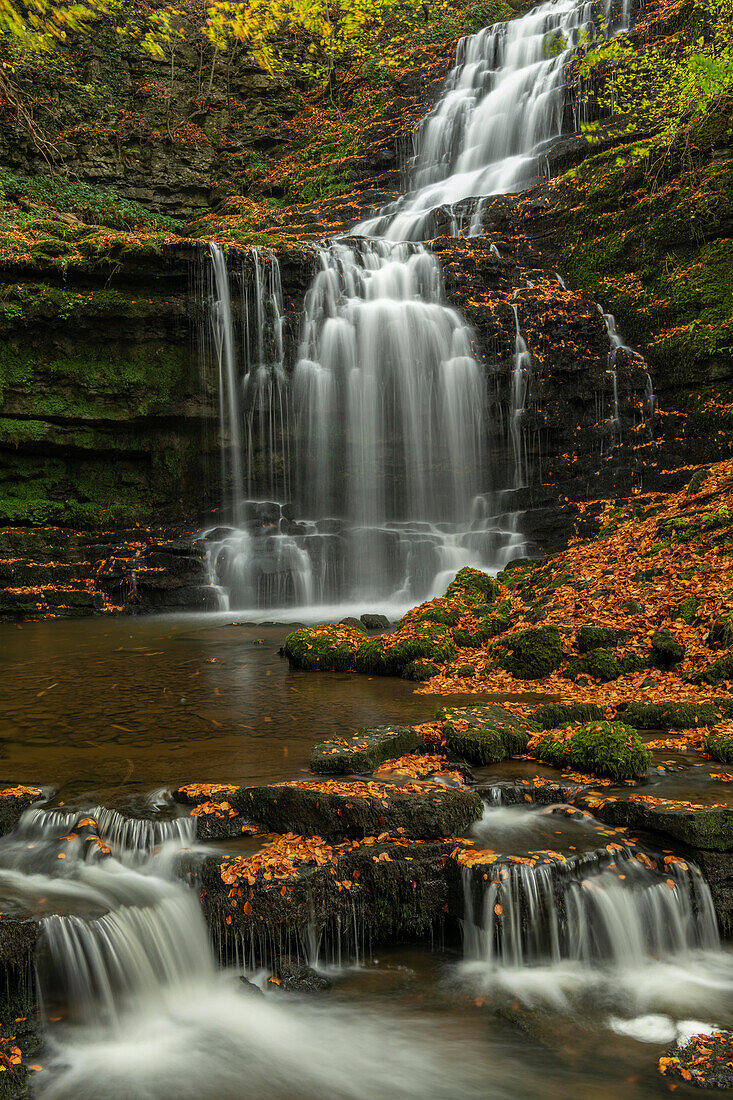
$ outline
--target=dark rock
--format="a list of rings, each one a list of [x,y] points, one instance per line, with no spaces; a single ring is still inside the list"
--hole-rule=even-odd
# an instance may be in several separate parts
[[[340,625],[347,626],[360,632],[364,632],[365,627],[361,620],[351,616],[350,616],[340,620]]]
[[[279,980],[279,988],[284,991],[312,995],[319,995],[331,989],[332,982],[318,973],[311,967],[303,963],[284,960],[278,964],[276,973]]]
[[[314,746],[311,753],[310,766],[313,771],[323,774],[349,774],[375,771],[378,766],[386,761],[414,751],[422,745],[422,738],[412,727],[394,726],[385,726],[362,729],[354,737],[322,742]]]
[[[654,664],[661,668],[669,668],[683,660],[685,653],[684,646],[667,630],[658,630],[653,635],[651,639]]]
[[[302,835],[330,838],[375,836],[385,832],[410,838],[427,839],[460,835],[481,817],[483,807],[480,797],[469,791],[428,784],[409,790],[393,785],[326,780],[320,783],[296,782],[238,789],[230,800],[246,817],[277,833],[294,832]]]
[[[17,824],[23,813],[35,802],[44,796],[40,788],[21,786],[11,788],[0,789],[0,836],[10,832]]]
[[[710,468],[705,468],[696,471],[689,480],[687,487],[687,493],[690,495],[694,495],[698,493],[709,476],[711,472]]]
[[[679,1081],[688,1086],[710,1089],[733,1089],[733,1033],[725,1031],[708,1034],[702,1034],[691,1037],[688,1042],[669,1048],[664,1057],[659,1059],[659,1070],[667,1078]],[[673,1083],[670,1088],[677,1087]]]
[[[240,975],[240,981],[245,988],[245,991],[249,994],[260,997],[264,996],[263,991],[255,984],[243,975]]]
[[[367,613],[360,616],[361,623],[368,630],[379,630],[385,632],[389,630],[391,624],[389,620],[386,616],[378,614],[369,614]]]

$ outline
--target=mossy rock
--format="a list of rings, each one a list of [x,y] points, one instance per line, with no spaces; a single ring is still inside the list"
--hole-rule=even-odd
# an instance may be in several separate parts
[[[681,662],[685,655],[685,647],[667,630],[658,630],[652,636],[651,641],[653,653],[652,659],[654,664],[661,669],[668,669]]]
[[[457,572],[455,579],[449,584],[445,594],[446,598],[460,598],[470,601],[480,601],[489,604],[494,602],[498,589],[497,581],[487,574],[472,567],[465,567]]]
[[[651,754],[641,741],[633,728],[620,722],[600,722],[587,723],[578,727],[566,739],[549,733],[539,741],[534,750],[535,757],[559,768],[571,766],[581,771],[602,777],[609,777],[617,781],[644,777],[651,762]]]
[[[473,678],[476,674],[476,670],[474,664],[466,663],[455,668],[454,673],[457,677],[464,678]]]
[[[476,624],[466,628],[459,628],[453,631],[452,637],[456,645],[460,648],[478,648],[506,630],[510,622],[511,614],[511,605],[509,601],[503,601],[497,604],[491,613],[479,615],[479,609],[483,612],[487,605],[478,605],[472,609],[472,613],[476,620]]]
[[[361,634],[366,634],[366,629],[361,620],[351,616],[349,616],[340,621],[339,625],[346,626],[355,631]]]
[[[585,623],[579,630],[577,636],[578,648],[582,654],[591,652],[600,649],[611,649],[628,640],[630,633],[626,629],[597,626]]]
[[[611,682],[628,673],[632,672],[641,671],[649,667],[649,661],[632,654],[617,657],[614,651],[598,649],[577,658],[569,661],[564,672],[566,678],[573,680],[583,676],[588,676],[603,682]]]
[[[428,681],[438,674],[440,670],[438,666],[427,660],[421,659],[410,662],[404,669],[402,673],[402,678],[409,680],[420,682]]]
[[[700,604],[696,597],[688,597],[677,607],[672,609],[671,618],[681,620],[691,626],[695,622]],[[733,642],[733,631],[731,634],[731,642]]]
[[[352,671],[355,666],[355,654],[358,644],[362,641],[363,633],[338,624],[332,624],[326,627],[300,629],[286,636],[283,652],[293,667],[309,671]]]
[[[416,614],[410,613],[403,621],[421,622],[421,621],[437,623],[448,626],[456,626],[460,619],[462,612],[460,608],[450,608],[432,607]]]
[[[472,707],[446,710],[443,715],[443,730],[448,751],[471,764],[486,765],[499,762],[515,755],[520,755],[525,751],[531,734],[535,731],[536,727],[502,707],[489,705],[481,707]]]
[[[637,729],[688,729],[717,724],[721,717],[721,713],[718,707],[713,704],[699,704],[684,702],[674,702],[655,704],[649,704],[638,702],[631,702],[624,710],[619,712],[617,717],[627,724]]]
[[[593,704],[576,703],[568,704],[551,703],[543,705],[533,712],[532,721],[542,729],[556,729],[565,724],[577,722],[586,722],[604,719],[604,711],[600,706]]]
[[[718,646],[729,649],[733,644],[733,620],[729,614],[713,621],[709,629],[708,641],[711,646]]]
[[[372,772],[386,761],[414,751],[422,746],[422,738],[413,728],[401,726],[385,726],[361,729],[351,738],[329,740],[315,745],[311,751],[310,766],[313,771],[323,774],[346,774]]]
[[[704,747],[706,752],[714,759],[721,763],[728,764],[733,763],[733,734],[713,730],[709,732],[705,740]]]
[[[695,683],[707,683],[713,685],[718,685],[733,680],[733,654],[729,654],[712,662],[704,669],[690,677],[690,682]]]
[[[518,632],[509,636],[496,646],[493,652],[499,665],[511,673],[515,679],[528,680],[544,679],[559,667],[563,659],[562,648],[562,641],[559,629],[554,624]]]
[[[446,627],[441,624],[423,621],[417,624],[410,624],[413,632],[360,640],[354,655],[354,666],[357,671],[373,675],[403,675],[408,666],[419,661],[431,662],[435,666],[441,666],[453,660],[456,654],[456,646]]]

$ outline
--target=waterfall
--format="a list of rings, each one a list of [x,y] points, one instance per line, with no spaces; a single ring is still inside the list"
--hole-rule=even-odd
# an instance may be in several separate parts
[[[681,955],[694,950],[717,950],[719,937],[710,891],[700,873],[693,865],[671,861],[663,874],[638,861],[630,848],[592,854],[562,863],[529,864],[493,864],[488,883],[477,888],[469,868],[462,869],[464,897],[464,952],[467,958],[490,965],[514,968],[570,962],[589,969],[601,966],[632,968],[653,959]]]
[[[226,264],[219,246],[211,244],[214,278],[212,319],[220,378],[223,480],[229,488],[225,511],[234,527],[210,531],[209,554],[213,579],[227,595],[230,608],[264,610],[313,607],[319,616],[369,607],[395,615],[419,600],[439,594],[449,574],[465,564],[495,570],[528,548],[518,532],[518,517],[504,512],[501,492],[526,487],[529,472],[522,423],[531,377],[531,360],[515,314],[516,331],[507,435],[515,459],[512,485],[492,486],[486,374],[476,357],[472,330],[447,302],[439,262],[424,244],[435,208],[447,208],[454,234],[472,236],[482,232],[485,196],[525,189],[541,176],[551,142],[568,129],[571,119],[564,73],[572,50],[584,33],[598,30],[601,23],[588,0],[548,0],[521,17],[493,25],[459,42],[455,63],[434,109],[419,123],[414,136],[415,154],[401,198],[346,236],[316,248],[318,269],[305,298],[303,329],[294,369],[286,368],[283,298],[275,253],[254,248],[243,281],[241,337],[236,334]],[[628,25],[629,11],[615,12],[606,0],[604,34]],[[476,200],[470,218],[466,199]]]
[[[527,461],[526,446],[522,424],[530,385],[532,369],[532,358],[521,332],[517,304],[512,304],[515,324],[515,337],[514,364],[512,374],[509,430],[514,458],[513,488],[520,489],[527,483]]]
[[[546,154],[552,142],[567,129],[569,109],[565,93],[565,71],[574,48],[584,33],[594,34],[600,29],[592,4],[583,0],[548,0],[517,19],[500,22],[460,41],[455,66],[447,79],[438,104],[417,127],[414,137],[414,159],[410,180],[411,191],[358,227],[359,232],[385,236],[396,241],[424,239],[432,211],[439,207],[451,207],[465,199],[521,191],[537,182],[543,176]],[[630,14],[628,0],[614,19],[614,6],[607,0],[603,10],[607,33],[616,33],[628,26]]]

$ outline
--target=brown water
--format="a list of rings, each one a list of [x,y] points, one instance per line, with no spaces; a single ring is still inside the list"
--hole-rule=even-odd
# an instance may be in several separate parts
[[[57,787],[62,798],[86,797],[116,805],[159,788],[197,781],[259,782],[299,776],[307,768],[311,745],[326,737],[389,721],[417,722],[432,718],[444,701],[414,694],[414,686],[396,679],[372,678],[349,674],[309,674],[290,669],[278,652],[290,627],[220,624],[204,616],[43,622],[3,626],[0,653],[0,776],[3,784],[32,783]]]

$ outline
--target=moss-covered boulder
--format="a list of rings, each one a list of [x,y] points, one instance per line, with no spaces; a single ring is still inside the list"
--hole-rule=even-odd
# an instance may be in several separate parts
[[[352,671],[355,666],[355,655],[359,646],[364,640],[363,630],[356,630],[351,627],[340,624],[330,624],[323,626],[299,629],[287,635],[283,649],[283,653],[293,667],[309,671]]]
[[[419,682],[424,682],[429,680],[436,676],[440,670],[438,666],[427,660],[421,659],[409,663],[404,669],[402,673],[403,679]]]
[[[537,742],[532,751],[535,757],[561,769],[570,766],[584,772],[599,776],[607,776],[617,781],[643,777],[646,773],[651,761],[651,754],[645,747],[632,727],[616,722],[599,721],[584,724],[560,733],[548,733]]]
[[[640,671],[649,667],[649,661],[634,654],[619,656],[612,650],[596,649],[568,662],[563,674],[567,679],[575,680],[582,676],[587,676],[603,682],[611,682],[628,673]]]
[[[474,765],[488,765],[522,753],[526,750],[531,735],[536,727],[502,707],[489,705],[475,707],[447,709],[443,714],[443,731],[448,752]]]
[[[409,838],[426,839],[462,835],[481,815],[484,807],[480,796],[474,792],[427,783],[409,783],[399,786],[374,782],[325,780],[318,782],[293,782],[238,789],[232,798],[233,805],[250,820],[257,822],[273,832],[332,838],[377,836],[384,833]]]
[[[632,702],[616,716],[625,723],[638,729],[690,729],[702,726],[713,725],[719,721],[721,716],[720,711],[714,704],[699,704],[687,702],[672,702],[653,704]]]
[[[630,637],[630,633],[626,629],[598,626],[585,623],[578,632],[577,637],[578,648],[581,653],[587,653],[600,649],[611,649],[621,644]]]
[[[447,627],[442,624],[422,620],[406,624],[401,630],[392,635],[361,639],[354,654],[354,666],[357,671],[373,675],[403,675],[408,666],[417,661],[429,661],[435,666],[441,666],[452,660],[456,654],[456,647]]]
[[[445,594],[447,598],[459,598],[465,601],[481,601],[488,604],[494,602],[499,587],[497,582],[494,578],[483,572],[471,567],[465,567],[457,572],[455,579],[449,585]]]
[[[730,653],[725,656],[717,659],[709,664],[701,671],[692,675],[689,680],[693,683],[706,683],[716,686],[733,680],[733,653]]]
[[[499,603],[490,608],[486,605],[477,605],[472,608],[472,620],[465,626],[455,629],[452,634],[455,644],[460,648],[478,648],[506,630],[509,625],[511,617],[511,603],[507,600]]]
[[[685,655],[685,648],[674,636],[669,630],[658,630],[652,636],[651,641],[653,654],[652,658],[654,665],[662,669],[668,669],[681,662]]]
[[[315,745],[311,751],[310,766],[313,771],[323,774],[348,774],[372,772],[384,762],[414,751],[422,745],[422,738],[413,728],[402,726],[385,726],[361,729],[353,737],[332,739]]]
[[[455,676],[462,678],[471,678],[475,677],[476,671],[475,665],[468,663],[457,666],[454,670]]]
[[[532,713],[532,721],[542,729],[555,729],[565,724],[600,720],[604,720],[604,710],[599,706],[594,704],[576,703],[569,704],[549,703],[541,706]]]
[[[704,743],[705,751],[716,760],[725,764],[729,764],[733,763],[733,730],[712,730],[707,735]]]
[[[516,632],[506,637],[491,650],[499,665],[509,671],[515,679],[528,680],[537,680],[546,678],[559,667],[563,659],[561,634],[557,626],[550,625]]]

